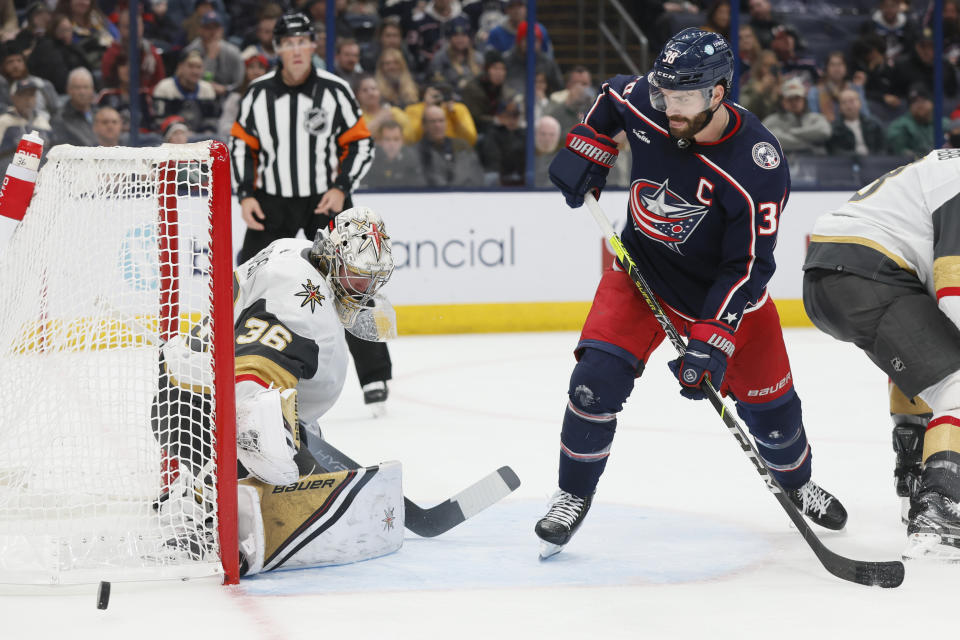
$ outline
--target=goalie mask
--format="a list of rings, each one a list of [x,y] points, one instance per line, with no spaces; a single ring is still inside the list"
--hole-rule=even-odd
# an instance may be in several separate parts
[[[368,207],[355,207],[339,213],[328,227],[318,230],[311,253],[311,257],[319,270],[325,275],[334,294],[336,307],[341,321],[348,329],[354,326],[361,312],[372,307],[377,293],[390,278],[394,268],[390,237],[380,216]]]

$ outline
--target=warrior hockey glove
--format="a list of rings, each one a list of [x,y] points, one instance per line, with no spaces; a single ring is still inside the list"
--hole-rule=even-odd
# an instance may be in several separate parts
[[[617,143],[609,137],[598,133],[591,127],[585,124],[578,124],[571,129],[566,138],[566,147],[560,150],[550,165],[549,170],[550,179],[561,191],[570,207],[575,208],[583,206],[585,193],[593,190],[595,197],[599,197],[600,191],[604,186],[609,170],[614,164],[618,155]]]
[[[727,360],[735,351],[734,332],[730,326],[717,321],[701,321],[693,324],[685,355],[668,363],[669,368],[682,384],[681,395],[691,399],[700,400],[706,397],[700,386],[705,377],[709,378],[714,388],[719,391],[721,386],[727,365]]]

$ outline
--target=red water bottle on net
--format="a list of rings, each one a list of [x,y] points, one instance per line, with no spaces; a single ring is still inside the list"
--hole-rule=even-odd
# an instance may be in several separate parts
[[[43,140],[35,129],[24,135],[19,143],[15,154],[7,169],[0,188],[0,215],[16,221],[21,221],[25,215],[34,191],[39,165],[43,150]]]

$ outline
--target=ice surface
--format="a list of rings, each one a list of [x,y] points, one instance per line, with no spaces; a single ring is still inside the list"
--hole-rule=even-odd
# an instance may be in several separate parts
[[[354,377],[324,423],[324,435],[353,458],[368,463],[395,458],[403,462],[405,495],[428,507],[506,463],[512,466],[524,483],[511,497],[443,536],[423,540],[409,533],[403,549],[389,557],[349,566],[268,574],[228,589],[206,581],[138,585],[114,584],[109,610],[95,609],[96,586],[55,590],[6,589],[0,600],[0,638],[223,639],[414,638],[566,639],[609,638],[902,638],[914,635],[956,634],[960,565],[908,564],[904,586],[890,591],[842,582],[823,570],[709,405],[682,399],[666,368],[669,344],[656,354],[621,415],[613,451],[592,510],[580,532],[560,555],[540,563],[533,528],[555,486],[559,433],[575,333],[403,337],[391,343],[395,375],[385,419],[371,420]],[[859,351],[808,328],[785,332],[814,454],[814,479],[842,499],[850,514],[846,532],[819,531],[830,549],[859,559],[896,560],[906,540],[894,491],[885,377]]]

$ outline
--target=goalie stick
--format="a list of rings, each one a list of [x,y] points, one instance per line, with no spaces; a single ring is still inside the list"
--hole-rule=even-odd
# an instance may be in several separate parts
[[[826,570],[839,578],[860,584],[888,588],[900,586],[904,578],[904,566],[900,561],[877,562],[855,560],[836,554],[826,547],[789,499],[781,486],[771,475],[766,464],[761,458],[743,428],[730,412],[709,380],[705,378],[700,387],[768,487]],[[629,275],[671,342],[681,357],[685,354],[686,346],[681,336],[661,306],[592,193],[587,193],[584,199],[591,213],[615,252],[621,265]]]
[[[509,466],[503,466],[446,500],[431,508],[422,508],[405,496],[405,527],[421,537],[434,537],[444,533],[502,499],[520,486],[520,479]],[[336,471],[363,467],[331,444],[306,429],[302,429],[302,437],[308,449],[319,465],[328,471]]]

